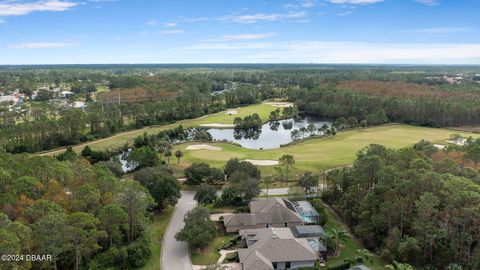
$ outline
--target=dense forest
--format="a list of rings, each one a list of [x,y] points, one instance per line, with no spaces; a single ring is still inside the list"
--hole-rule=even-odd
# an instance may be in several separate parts
[[[334,119],[331,127],[325,125],[318,129],[311,125],[291,134],[294,141],[319,132],[329,137],[344,129],[395,122],[434,127],[480,125],[480,70],[474,67],[338,66],[294,65],[258,65],[148,66],[92,66],[0,67],[0,96],[23,97],[16,105],[8,101],[0,105],[0,248],[3,254],[52,254],[52,261],[33,265],[28,262],[3,264],[8,268],[29,269],[131,269],[143,266],[150,256],[149,226],[155,213],[161,213],[167,205],[175,205],[180,196],[179,169],[185,174],[186,184],[198,185],[196,200],[202,205],[243,206],[260,193],[261,176],[260,169],[250,163],[232,158],[222,170],[201,162],[190,164],[185,170],[177,165],[184,157],[182,150],[174,150],[174,145],[188,141],[211,142],[213,137],[205,129],[179,127],[136,137],[132,144],[116,151],[93,150],[87,145],[79,155],[70,148],[56,157],[34,156],[27,154],[106,137],[123,131],[170,123],[277,98],[293,102],[296,106],[271,111],[268,119],[276,123],[281,119],[303,115]],[[480,142],[469,139],[464,146],[448,147],[442,152],[424,140],[413,147],[398,150],[372,145],[360,151],[352,167],[331,171],[327,176],[322,198],[345,220],[355,236],[387,263],[395,261],[409,263],[420,269],[443,269],[448,265],[458,264],[467,270],[480,269],[480,177],[477,166],[480,161]],[[258,130],[265,120],[255,113],[235,119],[235,136],[254,138],[260,133],[249,134],[246,130]],[[277,168],[285,180],[291,176],[285,164],[294,165],[293,156],[283,155]],[[300,186],[309,192],[317,179],[312,173],[299,178]],[[121,153],[128,153],[127,161],[133,173],[127,177],[117,157]],[[222,185],[227,185],[220,197],[215,189]],[[83,102],[86,106],[74,107],[75,102]],[[69,92],[68,96],[60,97],[60,92]]]
[[[355,117],[358,121],[365,120],[369,126],[393,121],[417,125],[437,127],[471,125],[479,124],[479,70],[473,67],[347,66],[295,65],[194,65],[108,66],[76,66],[0,67],[0,92],[5,95],[17,91],[25,97],[23,102],[15,105],[5,103],[0,105],[0,145],[10,153],[37,152],[105,137],[122,131],[202,116],[229,108],[257,103],[271,98],[286,98],[296,103],[300,113],[325,118]],[[78,108],[65,105],[78,101],[85,102],[85,107]],[[60,90],[72,93],[63,98],[56,97]]]
[[[345,168],[330,172],[327,178],[327,189],[321,197],[336,209],[355,233],[369,249],[374,250],[387,262],[396,261],[407,262],[419,269],[442,269],[451,264],[461,265],[465,269],[480,269],[480,177],[477,170],[465,165],[467,160],[472,160],[472,166],[477,163],[479,158],[480,141],[473,142],[463,149],[457,150],[465,154],[463,159],[455,160],[448,157],[437,159],[432,158],[435,150],[429,142],[422,141],[414,147],[397,150],[387,149],[380,145],[372,145],[358,152],[356,160],[351,168]]]

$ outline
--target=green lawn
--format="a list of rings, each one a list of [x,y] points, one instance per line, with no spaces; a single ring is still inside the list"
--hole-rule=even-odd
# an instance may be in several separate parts
[[[357,250],[365,249],[364,248],[361,243],[355,239],[351,238],[348,238],[341,248],[340,256],[333,258],[329,257],[326,265],[332,267],[344,263],[344,259],[356,257]],[[326,208],[326,212],[328,216],[327,223],[323,227],[326,233],[328,233],[333,229],[341,230],[342,229],[348,229],[343,223],[339,221],[335,214],[328,208]],[[384,263],[376,256],[372,263],[367,261],[363,263],[369,267],[373,270],[379,270],[384,269]]]
[[[229,240],[232,236],[233,235],[220,235],[215,238],[209,245],[209,246],[202,251],[192,250],[191,252],[191,256],[192,264],[195,265],[207,265],[216,264],[219,258],[220,258],[220,254],[217,249],[219,248]]]
[[[151,240],[150,246],[152,253],[146,265],[139,269],[146,270],[160,270],[160,260],[162,240],[164,234],[168,225],[171,216],[172,216],[174,208],[170,207],[170,208],[166,209],[160,214],[155,214],[154,220],[150,226],[149,233]]]
[[[206,162],[215,167],[222,167],[230,158],[237,157],[240,159],[265,159],[276,160],[284,154],[290,154],[294,156],[296,163],[297,172],[309,170],[315,172],[326,169],[350,164],[354,161],[356,153],[361,149],[366,146],[373,143],[380,144],[392,148],[401,148],[411,145],[423,139],[444,144],[451,134],[458,132],[446,129],[442,129],[421,127],[398,124],[339,132],[336,137],[311,139],[294,145],[277,149],[261,150],[243,148],[229,143],[220,143],[214,145],[222,147],[222,151],[203,150],[185,150],[190,143],[176,146],[174,150],[180,149],[184,151],[185,155],[182,159],[180,166],[186,167],[194,162]],[[264,174],[273,174],[273,166],[259,166]],[[478,137],[478,134],[460,132],[461,135],[467,137],[469,136]]]

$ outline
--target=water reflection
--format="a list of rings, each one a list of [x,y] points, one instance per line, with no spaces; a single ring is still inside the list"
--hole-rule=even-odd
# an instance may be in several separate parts
[[[332,123],[325,121],[320,121],[309,118],[300,119],[288,119],[280,121],[276,121],[264,124],[261,128],[251,129],[209,129],[208,131],[215,140],[224,140],[234,142],[239,144],[246,148],[257,149],[271,149],[278,148],[282,145],[292,142],[292,132],[298,131],[298,136],[306,137],[319,134],[319,129],[325,124],[329,126]]]

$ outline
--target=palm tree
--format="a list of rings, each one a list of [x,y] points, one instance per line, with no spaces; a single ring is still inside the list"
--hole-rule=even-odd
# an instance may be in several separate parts
[[[264,177],[263,181],[265,185],[266,189],[266,195],[268,198],[268,193],[270,188],[273,183],[273,178],[270,174],[269,176]]]
[[[164,154],[164,155],[166,158],[168,163],[169,163],[171,158],[172,154],[171,150],[167,149],[166,150]]]
[[[375,255],[368,250],[366,249],[361,249],[357,250],[357,254],[362,258],[362,261],[368,261],[371,265],[373,262],[374,256]]]
[[[180,164],[180,161],[181,157],[185,156],[184,155],[184,154],[181,150],[177,150],[175,153],[176,159],[177,157],[178,164]]]
[[[349,236],[348,232],[346,230],[342,230],[332,229],[331,233],[329,234],[329,238],[333,240],[334,242],[334,247],[335,253],[334,251],[334,256],[338,256],[340,252],[340,246],[341,242],[345,242],[346,240]]]
[[[410,265],[405,263],[400,263],[395,261],[390,265],[385,265],[385,269],[392,270],[414,270],[413,266]]]

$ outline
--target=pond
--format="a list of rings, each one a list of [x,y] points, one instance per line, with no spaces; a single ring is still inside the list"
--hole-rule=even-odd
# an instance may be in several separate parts
[[[318,120],[306,117],[306,118],[285,119],[280,121],[270,122],[263,125],[257,129],[242,130],[230,129],[208,129],[208,131],[212,136],[214,140],[227,141],[233,142],[239,144],[243,147],[253,149],[273,149],[278,148],[282,145],[287,144],[293,141],[291,132],[295,130],[299,131],[303,128],[307,128],[310,124],[314,124],[315,130],[314,135],[318,135],[322,134],[318,130],[325,124],[330,127],[331,122]],[[307,138],[311,133],[300,133],[298,136]]]

